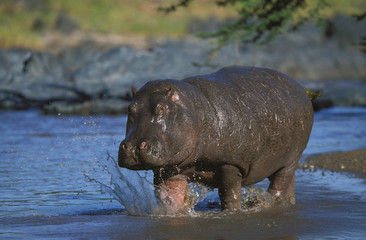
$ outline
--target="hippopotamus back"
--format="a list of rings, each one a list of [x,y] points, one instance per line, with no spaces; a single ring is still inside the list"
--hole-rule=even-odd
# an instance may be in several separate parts
[[[301,153],[307,145],[313,122],[313,108],[308,96],[303,87],[287,76],[274,70],[261,68],[232,66],[223,68],[213,74],[187,78],[182,81],[194,85],[206,100],[199,103],[206,105],[201,107],[202,121],[206,121],[201,136],[205,136],[202,140],[207,155],[213,156],[209,165],[215,167],[214,163],[222,164],[228,162],[241,168],[244,174],[250,168],[254,169],[268,161],[284,161],[292,152]],[[244,183],[250,185],[262,180],[261,176],[246,175]],[[257,169],[266,172],[273,173],[273,169],[267,165],[266,169]]]

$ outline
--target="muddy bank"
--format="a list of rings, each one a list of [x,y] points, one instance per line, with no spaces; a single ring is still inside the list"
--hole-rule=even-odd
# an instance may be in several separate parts
[[[303,164],[299,168],[312,171],[315,171],[319,169],[328,170],[336,172],[347,172],[355,174],[364,178],[366,178],[366,149],[362,149],[358,150],[348,151],[342,152],[322,153],[309,156],[305,159]]]

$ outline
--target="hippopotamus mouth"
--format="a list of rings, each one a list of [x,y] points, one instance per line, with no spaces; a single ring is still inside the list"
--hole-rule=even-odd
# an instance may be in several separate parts
[[[157,141],[147,140],[140,141],[138,145],[131,144],[130,142],[126,142],[126,140],[123,140],[120,145],[118,157],[118,166],[132,170],[149,170],[157,168],[163,166],[166,161],[164,159],[165,152],[163,147],[161,143]]]

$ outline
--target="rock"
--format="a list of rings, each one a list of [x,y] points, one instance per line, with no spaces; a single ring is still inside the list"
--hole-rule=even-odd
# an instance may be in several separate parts
[[[130,87],[130,86],[135,85],[137,80],[136,73],[130,71],[129,66],[133,61],[138,65],[139,58],[133,49],[125,47],[113,49],[98,57],[93,61],[89,62],[71,74],[71,77],[77,87],[82,89],[95,98],[107,94],[111,88],[115,88],[117,95],[126,93]]]
[[[156,47],[151,51],[135,50],[128,47],[123,47],[115,48],[103,54],[93,61],[89,62],[72,74],[72,78],[78,88],[83,89],[89,94],[95,97],[102,95],[112,97],[117,97],[124,96],[131,91],[131,86],[140,87],[147,81],[164,78],[171,78],[180,79],[203,70],[193,67],[192,62],[197,59],[202,59],[202,50],[194,51],[190,54],[185,50],[190,47],[192,48],[191,43],[185,42],[170,42],[163,46]],[[197,57],[196,51],[199,54]]]
[[[97,45],[95,43],[89,42],[83,42],[83,43],[76,47],[72,47],[64,48],[57,54],[57,58],[60,62],[64,68],[65,74],[69,74],[76,71],[78,69],[89,62],[95,61],[98,57],[102,55],[102,49],[99,49]]]
[[[9,87],[13,87],[17,89],[21,89],[25,87],[29,84],[46,83],[60,83],[59,79],[64,79],[64,71],[60,62],[52,55],[47,53],[28,51],[30,50],[0,50],[0,88]]]
[[[365,37],[366,21],[365,17],[362,21],[357,21],[355,17],[348,17],[340,15],[336,15],[330,22],[331,28],[330,34],[328,34],[328,38],[332,40],[336,43],[339,48],[343,48],[355,51],[358,51],[358,43],[360,42],[360,38]]]
[[[360,51],[360,39],[363,35],[366,27],[366,19],[357,22],[354,18],[338,16],[329,22],[330,28],[326,29],[320,28],[313,23],[309,23],[301,27],[297,31],[278,36],[274,41],[265,46],[245,45],[239,42],[228,46],[221,49],[213,60],[212,64],[218,66],[231,65],[233,64],[238,65],[267,67],[279,70],[296,79],[303,80],[340,80],[351,79],[366,80],[366,55]],[[193,52],[201,52],[198,48],[192,46],[188,48]],[[194,61],[200,61],[199,57]]]
[[[330,23],[325,36],[323,30],[312,24],[305,25],[299,31],[280,36],[272,43],[266,46],[245,45],[238,43],[227,46],[221,49],[208,65],[206,61],[209,55],[211,47],[208,41],[191,37],[179,40],[161,39],[154,46],[144,50],[137,50],[130,47],[121,46],[110,49],[112,45],[100,45],[97,41],[93,42],[89,41],[82,42],[78,47],[65,49],[55,55],[47,53],[20,49],[16,50],[0,50],[0,109],[24,109],[30,107],[40,107],[53,103],[49,106],[61,106],[65,110],[67,104],[81,103],[85,101],[90,102],[95,106],[94,101],[106,102],[105,99],[128,100],[131,92],[131,86],[140,87],[148,81],[158,79],[182,79],[189,76],[206,74],[224,66],[235,65],[266,67],[278,70],[303,83],[304,86],[310,89],[323,91],[323,96],[314,102],[314,108],[319,109],[333,105],[348,106],[352,105],[366,106],[366,56],[358,49],[354,42],[360,35],[360,27],[364,26],[365,22],[342,21],[337,18]],[[347,39],[341,29],[346,29],[353,32],[352,39]],[[75,105],[71,109],[80,112],[81,106]]]
[[[8,91],[4,90],[0,90],[0,109],[4,109],[7,110],[11,109],[18,110],[27,109],[32,106],[31,105],[30,101],[27,99],[21,94],[17,92]]]
[[[73,83],[64,76],[64,69],[57,58],[51,54],[40,52],[36,52],[25,50],[0,50],[0,91],[2,96],[0,99],[0,107],[8,109],[12,106],[17,109],[31,107],[37,107],[50,102],[62,100],[66,101],[87,100],[91,98],[88,95],[73,87]]]
[[[357,49],[357,44],[353,47],[344,48],[339,46],[338,40],[332,38],[327,40],[320,29],[312,25],[306,25],[297,32],[288,33],[282,36],[278,36],[274,42],[264,46],[257,46],[251,45],[245,46],[238,44],[240,46],[231,45],[221,49],[212,63],[219,66],[235,64],[238,65],[267,67],[275,69],[288,75],[297,80],[340,80],[351,79],[366,80],[366,55]]]

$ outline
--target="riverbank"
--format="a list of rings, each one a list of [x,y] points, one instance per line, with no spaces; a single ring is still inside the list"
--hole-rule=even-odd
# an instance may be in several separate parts
[[[211,49],[209,42],[191,36],[183,39],[159,38],[141,40],[138,48],[130,43],[137,42],[130,39],[122,45],[112,41],[93,41],[87,38],[80,38],[78,44],[73,46],[67,44],[60,38],[49,45],[49,51],[35,51],[24,49],[14,49],[0,50],[0,109],[10,110],[34,108],[41,108],[45,114],[79,114],[83,115],[108,114],[124,114],[131,98],[131,86],[140,87],[148,81],[167,78],[180,79],[190,76],[210,73],[224,66],[235,65],[254,66],[272,68],[289,75],[309,89],[323,91],[323,96],[317,100],[315,109],[333,106],[366,106],[366,55],[361,52],[358,45],[362,30],[366,28],[366,20],[359,22],[349,18],[339,17],[332,20],[331,29],[321,29],[310,23],[299,30],[279,37],[272,43],[266,46],[254,46],[237,43],[221,49],[209,64],[205,64]]]
[[[345,172],[366,178],[366,149],[359,149],[361,150],[356,150],[339,152],[323,153],[311,155],[304,159],[304,163],[298,168],[312,171],[323,170],[328,170],[334,172],[338,172],[342,173]]]

